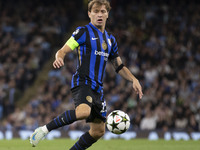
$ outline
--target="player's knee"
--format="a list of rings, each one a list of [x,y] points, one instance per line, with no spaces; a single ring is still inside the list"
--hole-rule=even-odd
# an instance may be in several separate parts
[[[100,138],[105,134],[105,130],[98,130],[100,131],[96,133],[96,135],[99,139]]]
[[[94,131],[93,129],[91,132],[92,135],[91,136],[97,140],[102,137],[105,133],[105,129],[101,128],[103,129],[100,128],[100,129]]]
[[[90,113],[90,111],[85,110],[87,111],[82,111],[79,116],[80,119],[85,119],[89,117]]]
[[[76,109],[76,115],[77,119],[85,119],[89,117],[91,110],[91,108],[89,106],[85,104],[83,104],[79,105]]]

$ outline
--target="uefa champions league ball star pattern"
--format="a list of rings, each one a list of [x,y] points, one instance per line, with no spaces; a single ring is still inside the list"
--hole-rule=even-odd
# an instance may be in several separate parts
[[[121,134],[127,131],[130,126],[130,119],[128,115],[129,114],[127,114],[124,112],[120,110],[115,110],[113,111],[108,115],[106,123],[107,129],[111,132],[115,134]]]

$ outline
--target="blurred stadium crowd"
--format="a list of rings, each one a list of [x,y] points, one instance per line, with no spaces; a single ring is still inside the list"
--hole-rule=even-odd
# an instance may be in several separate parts
[[[143,87],[144,96],[141,101],[133,91],[131,83],[126,81],[116,74],[111,64],[107,65],[104,82],[104,92],[107,103],[107,107],[108,113],[115,109],[119,109],[128,113],[131,119],[132,126],[129,130],[173,130],[200,131],[200,25],[200,3],[196,0],[179,0],[161,1],[157,0],[153,1],[147,0],[142,1],[138,0],[111,0],[112,9],[107,24],[107,31],[111,32],[117,39],[120,55],[124,63],[140,81]],[[88,21],[87,16],[86,8],[83,0],[66,1],[62,0],[52,1],[41,0],[31,1],[20,1],[14,5],[13,0],[0,2],[0,120],[0,129],[7,129],[9,128],[34,130],[38,126],[43,125],[67,109],[74,109],[70,88],[72,74],[76,71],[76,53],[70,53],[66,58],[64,68],[57,70],[50,70],[45,84],[39,85],[34,97],[26,104],[20,108],[16,107],[15,102],[21,98],[25,90],[30,87],[37,77],[39,71],[43,68],[43,64],[54,56],[54,52],[64,44],[68,37],[65,36],[69,28],[75,30],[76,26],[73,26],[74,21]],[[88,127],[82,120],[64,128],[67,132],[70,129],[87,129]],[[17,10],[13,8],[17,6]]]

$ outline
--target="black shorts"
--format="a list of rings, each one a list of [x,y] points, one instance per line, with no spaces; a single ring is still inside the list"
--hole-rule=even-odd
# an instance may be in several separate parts
[[[91,108],[91,112],[90,116],[86,119],[86,122],[93,122],[94,119],[97,118],[101,119],[104,123],[106,120],[106,103],[102,92],[100,93],[97,92],[91,89],[89,86],[85,85],[81,85],[81,86],[76,87],[71,90],[72,92],[73,99],[74,101],[75,107],[79,106],[81,104],[88,104]]]

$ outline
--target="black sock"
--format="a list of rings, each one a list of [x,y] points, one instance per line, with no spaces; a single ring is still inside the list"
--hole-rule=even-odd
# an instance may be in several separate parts
[[[72,123],[77,120],[75,113],[75,110],[70,110],[66,111],[62,114],[56,118],[55,118],[50,122],[46,125],[49,132],[50,131],[56,129],[63,126],[68,125]]]
[[[86,132],[86,133],[82,135],[79,139],[73,146],[70,150],[84,150],[88,148],[94,143],[98,140],[96,140],[88,133],[90,132]]]

